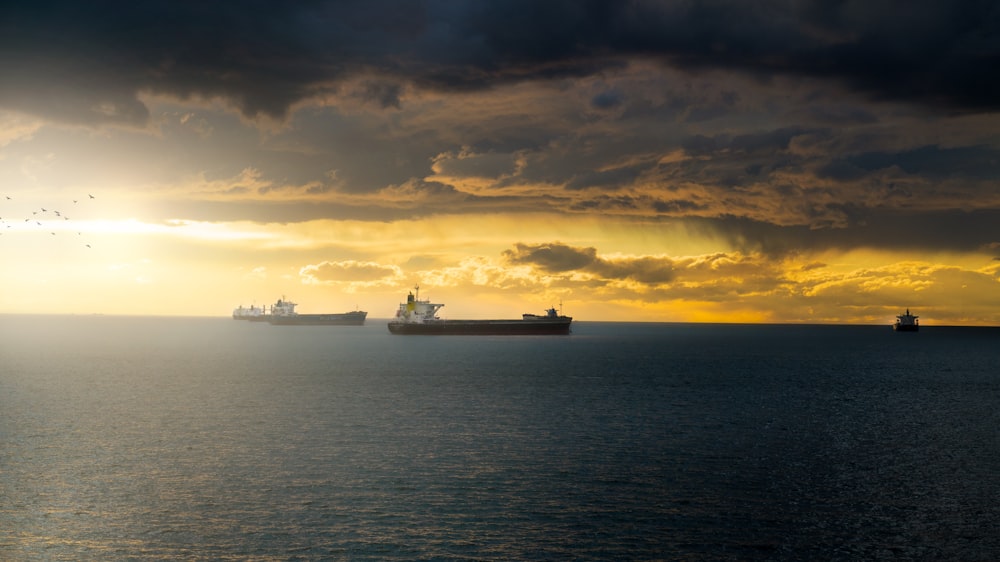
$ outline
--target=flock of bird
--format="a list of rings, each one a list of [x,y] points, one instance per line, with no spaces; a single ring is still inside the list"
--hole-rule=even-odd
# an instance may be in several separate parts
[[[57,220],[69,221],[70,217],[66,215],[61,211],[53,209],[48,209],[44,207],[40,207],[32,211],[32,216],[23,219],[23,222],[36,228],[40,228],[51,225],[49,221]],[[10,222],[8,218],[0,215],[0,236],[7,230],[14,228],[14,224]],[[4,202],[15,200],[9,195],[4,195]],[[94,195],[88,193],[88,200],[97,199]],[[79,203],[78,198],[71,201],[75,205]],[[53,229],[50,233],[54,236],[58,233]],[[85,243],[84,246],[91,248],[90,243]],[[77,236],[82,236],[82,232],[77,232]]]

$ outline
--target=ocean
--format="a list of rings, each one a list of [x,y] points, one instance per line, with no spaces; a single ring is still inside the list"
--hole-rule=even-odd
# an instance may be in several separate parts
[[[364,327],[278,326],[219,318],[4,315],[0,317],[0,560],[859,560],[997,560],[1000,547],[1000,329],[925,326],[916,334],[894,333],[889,326],[724,325],[575,322],[570,336],[390,336],[384,320],[370,319]]]

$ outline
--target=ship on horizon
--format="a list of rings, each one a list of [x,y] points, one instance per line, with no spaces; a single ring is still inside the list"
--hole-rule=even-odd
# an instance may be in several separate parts
[[[561,315],[554,307],[548,309],[544,315],[525,313],[521,319],[471,320],[448,320],[439,318],[436,313],[444,304],[419,299],[419,285],[414,292],[409,292],[406,303],[401,303],[394,319],[387,324],[390,333],[399,335],[569,335],[572,317]]]
[[[256,307],[254,304],[249,307],[244,307],[241,305],[233,310],[232,317],[235,320],[262,320],[265,313],[264,307]]]
[[[368,312],[359,310],[341,313],[316,313],[304,314],[294,311],[297,304],[283,297],[270,306],[270,311],[265,313],[264,307],[256,307],[252,306],[248,309],[241,306],[233,311],[233,318],[238,320],[265,321],[273,325],[364,325]]]
[[[919,325],[918,316],[912,315],[907,307],[905,314],[897,316],[897,319],[893,326],[894,331],[905,332],[915,332],[919,331]]]

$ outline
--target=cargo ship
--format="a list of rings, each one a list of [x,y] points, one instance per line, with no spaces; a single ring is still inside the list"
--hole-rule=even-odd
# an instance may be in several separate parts
[[[897,316],[897,320],[893,326],[894,331],[905,332],[915,332],[919,331],[919,325],[918,316],[911,315],[908,307],[905,313],[906,314]]]
[[[444,304],[432,303],[428,300],[419,300],[419,287],[415,287],[416,293],[409,292],[406,303],[401,303],[395,317],[388,324],[389,333],[400,335],[565,335],[570,333],[571,317],[561,315],[555,308],[548,309],[544,315],[523,314],[521,319],[478,320],[448,320],[439,318],[436,313]]]
[[[302,314],[295,311],[297,304],[282,298],[270,307],[270,313],[262,316],[272,325],[363,325],[366,319],[367,311],[354,311],[342,313]]]

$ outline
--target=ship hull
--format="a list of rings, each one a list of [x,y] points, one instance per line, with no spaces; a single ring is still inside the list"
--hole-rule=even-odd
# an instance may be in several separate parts
[[[570,333],[571,318],[558,318],[560,319],[534,321],[530,320],[436,320],[419,323],[413,323],[390,321],[388,327],[390,333],[398,335],[566,335]]]
[[[333,314],[297,314],[285,316],[275,315],[270,315],[266,317],[267,321],[273,325],[349,325],[356,326],[363,325],[366,319],[367,312],[361,311],[353,312]]]
[[[897,324],[893,326],[894,331],[903,332],[919,332],[919,325],[905,325]]]

